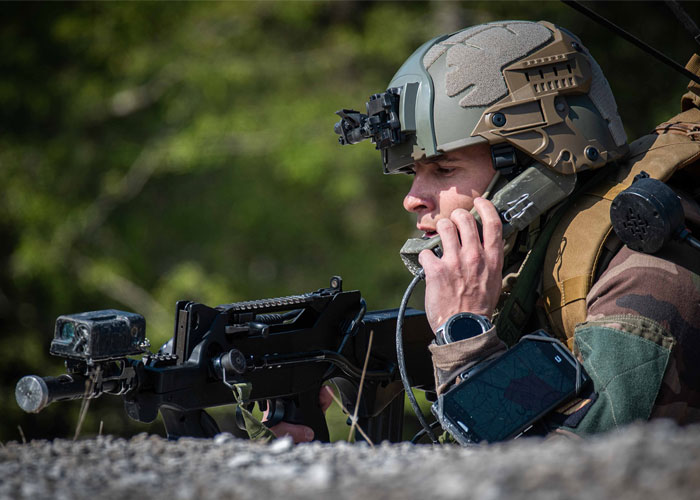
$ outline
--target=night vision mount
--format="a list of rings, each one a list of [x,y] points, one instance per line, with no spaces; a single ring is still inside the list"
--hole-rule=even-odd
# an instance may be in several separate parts
[[[390,88],[383,93],[373,94],[366,104],[367,115],[354,110],[345,109],[335,112],[342,119],[334,125],[334,132],[339,135],[338,141],[341,145],[356,144],[366,139],[371,139],[378,150],[385,149],[404,142],[406,139],[401,130],[399,115],[400,88]]]

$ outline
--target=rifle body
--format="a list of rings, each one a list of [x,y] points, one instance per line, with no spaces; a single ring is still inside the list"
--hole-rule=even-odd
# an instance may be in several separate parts
[[[319,392],[323,383],[330,380],[339,388],[345,408],[354,413],[365,358],[369,345],[370,331],[374,332],[358,410],[359,423],[372,440],[400,440],[403,415],[403,389],[396,364],[395,333],[397,309],[365,313],[365,304],[359,291],[342,291],[341,278],[333,277],[330,287],[302,295],[237,303],[211,307],[196,302],[180,301],[176,307],[174,337],[156,354],[148,354],[139,360],[121,357],[107,360],[69,359],[69,374],[57,378],[29,376],[18,382],[18,403],[23,382],[32,377],[31,384],[24,383],[24,396],[28,397],[28,385],[44,385],[46,402],[29,411],[38,411],[53,400],[96,397],[105,392],[122,394],[128,416],[138,421],[151,422],[161,413],[169,439],[184,436],[211,437],[220,431],[215,421],[205,412],[206,408],[236,403],[230,384],[250,383],[251,391],[247,403],[259,402],[262,408],[268,404],[277,418],[310,426],[319,440],[328,441],[328,429],[318,401]],[[432,366],[427,345],[433,337],[423,311],[408,310],[404,324],[404,348],[412,385],[427,390],[433,387]],[[63,344],[59,355],[66,357],[67,348]]]

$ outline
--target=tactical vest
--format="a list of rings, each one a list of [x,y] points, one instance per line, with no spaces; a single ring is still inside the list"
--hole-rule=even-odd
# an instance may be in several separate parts
[[[553,333],[562,340],[572,349],[575,326],[586,319],[586,297],[592,286],[603,255],[611,243],[612,226],[610,220],[610,206],[615,196],[632,184],[635,175],[644,170],[651,177],[667,182],[678,169],[690,168],[700,170],[700,136],[700,86],[691,82],[690,91],[683,96],[681,103],[682,112],[670,120],[657,126],[653,132],[631,143],[629,155],[611,176],[579,196],[568,208],[554,231],[546,252],[542,285],[544,307]],[[687,68],[697,73],[700,68],[700,57],[694,56]]]

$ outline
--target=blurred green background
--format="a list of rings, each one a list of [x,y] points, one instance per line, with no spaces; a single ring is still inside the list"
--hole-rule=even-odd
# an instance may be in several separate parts
[[[63,371],[61,360],[47,355],[55,318],[60,314],[107,308],[133,310],[147,317],[147,335],[155,348],[171,336],[175,300],[186,298],[212,304],[298,293],[326,286],[331,275],[342,275],[346,289],[361,289],[371,309],[396,307],[410,278],[396,255],[404,239],[414,235],[414,220],[400,206],[411,178],[381,175],[380,158],[369,143],[341,149],[332,130],[338,108],[362,108],[369,94],[382,91],[400,64],[428,38],[474,24],[501,19],[549,20],[579,34],[607,74],[631,140],[676,112],[686,79],[559,2],[267,2],[126,3],[2,3],[0,26],[0,184],[0,441],[19,440],[21,427],[27,439],[73,436],[80,402],[54,404],[38,416],[21,413],[14,400],[14,385],[23,374],[57,375]],[[682,65],[697,48],[662,2],[588,2],[589,6],[663,50]],[[101,422],[105,433],[127,436],[141,431],[164,433],[160,421],[148,426],[128,420],[117,397],[104,397],[92,402],[81,436],[96,435]],[[215,411],[224,430],[231,425],[231,411]],[[700,19],[700,4],[683,2],[693,18]],[[348,430],[343,423],[333,429],[333,438],[345,438]],[[334,421],[344,422],[337,409],[332,409]]]

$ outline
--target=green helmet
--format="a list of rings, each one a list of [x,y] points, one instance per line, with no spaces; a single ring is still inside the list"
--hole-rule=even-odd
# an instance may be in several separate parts
[[[560,174],[570,174],[600,167],[625,155],[628,150],[626,137],[612,92],[600,68],[578,38],[570,33],[547,22],[503,21],[475,26],[430,40],[412,54],[393,77],[386,92],[373,95],[367,105],[367,115],[350,110],[339,111],[342,120],[335,127],[341,144],[355,143],[369,137],[382,153],[385,173],[410,173],[416,160],[433,158],[447,152],[478,143],[490,143],[495,168],[511,174],[517,158],[524,155]]]

